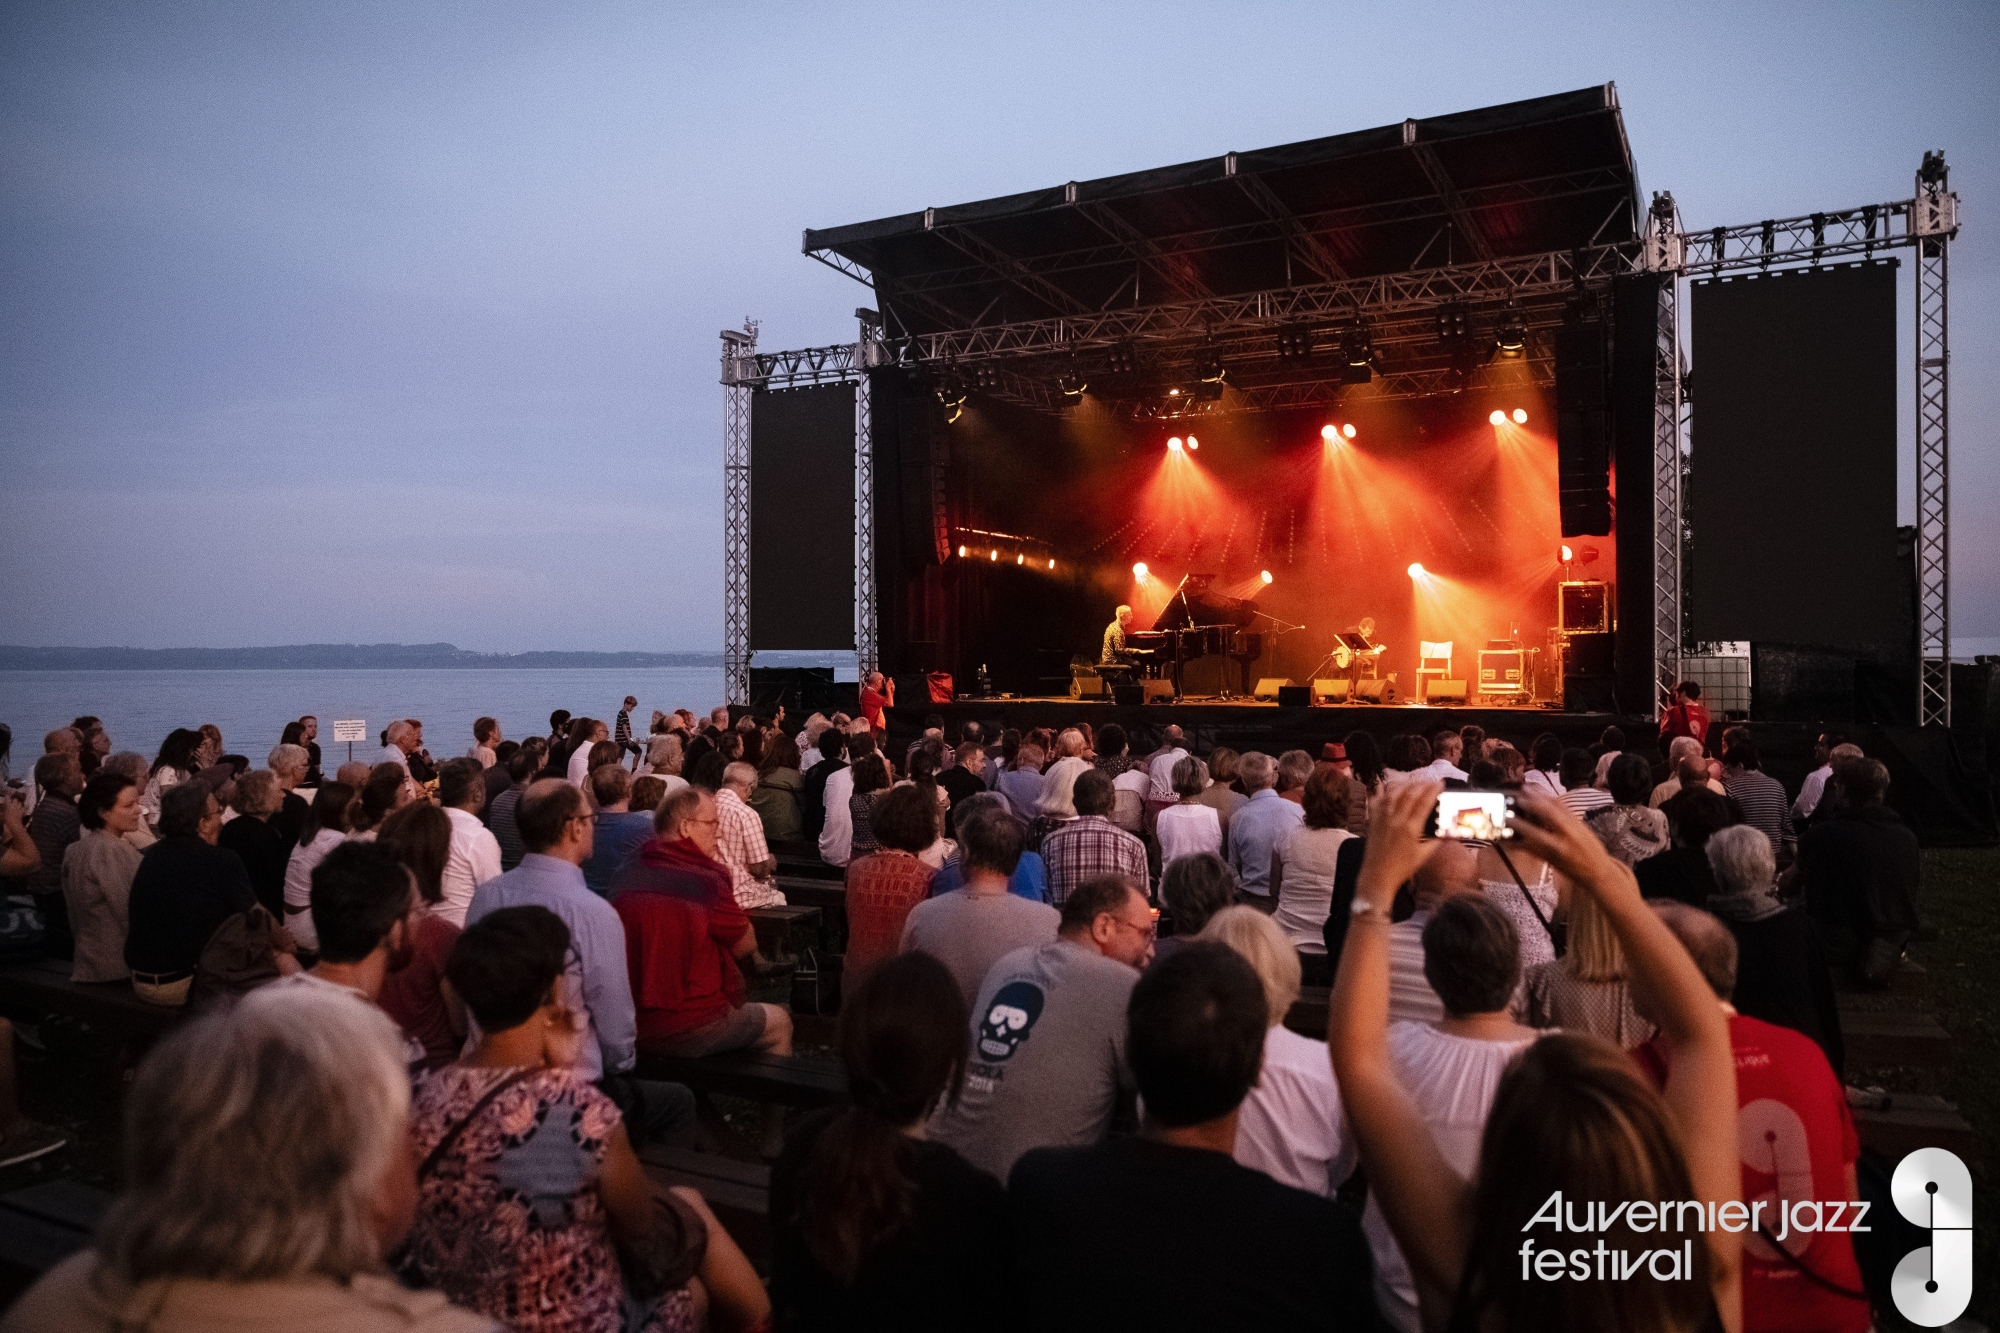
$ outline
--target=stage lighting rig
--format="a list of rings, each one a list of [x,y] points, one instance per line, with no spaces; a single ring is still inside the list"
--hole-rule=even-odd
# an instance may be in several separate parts
[[[1502,425],[1507,421],[1507,416],[1504,410],[1500,409],[1494,409],[1490,414],[1488,419],[1491,424],[1497,427]]]
[[[1371,333],[1365,324],[1358,320],[1343,332],[1341,339],[1341,355],[1343,363],[1341,383],[1351,385],[1367,384],[1372,380],[1374,353]]]
[[[1313,336],[1310,326],[1302,323],[1280,325],[1276,335],[1276,347],[1278,359],[1282,362],[1304,363],[1311,361]]]
[[[1194,372],[1198,380],[1204,384],[1220,385],[1226,376],[1227,372],[1219,354],[1213,346],[1205,345],[1195,361]]]
[[[990,364],[982,364],[975,368],[974,377],[975,386],[982,393],[992,392],[1000,387],[1001,377],[998,367]]]
[[[1068,397],[1079,397],[1088,390],[1088,380],[1079,367],[1073,366],[1059,374],[1057,382],[1060,392]]]
[[[961,416],[968,393],[963,381],[956,372],[948,372],[939,382],[935,391],[938,400],[945,409],[947,423],[955,422]]]
[[[1524,355],[1527,338],[1526,319],[1511,300],[1504,311],[1495,338],[1497,354],[1502,358],[1519,359]]]
[[[1112,346],[1108,351],[1106,359],[1109,373],[1115,375],[1131,375],[1137,370],[1137,355],[1130,343],[1120,343]]]

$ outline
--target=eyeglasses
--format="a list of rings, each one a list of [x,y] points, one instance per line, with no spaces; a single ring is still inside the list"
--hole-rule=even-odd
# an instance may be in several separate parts
[[[1156,940],[1158,935],[1158,927],[1156,922],[1151,922],[1143,927],[1137,926],[1120,918],[1111,917],[1115,925],[1133,930],[1145,939]]]

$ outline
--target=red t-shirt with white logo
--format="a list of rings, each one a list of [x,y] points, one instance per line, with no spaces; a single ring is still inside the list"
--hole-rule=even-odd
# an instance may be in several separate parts
[[[1778,1224],[1777,1207],[1809,1200],[1832,1205],[1849,1199],[1846,1170],[1858,1157],[1859,1141],[1843,1088],[1817,1044],[1797,1031],[1734,1014],[1728,1023],[1736,1066],[1738,1101],[1737,1138],[1742,1159],[1742,1197],[1746,1206],[1765,1201],[1758,1222],[1774,1236],[1782,1235],[1789,1261],[1761,1236],[1744,1232],[1743,1328],[1764,1333],[1865,1333],[1872,1323],[1868,1300],[1844,1296],[1807,1276],[1801,1266],[1835,1286],[1859,1293],[1864,1285],[1846,1231],[1801,1232]],[[1663,1085],[1667,1061],[1657,1036],[1633,1052],[1656,1085]],[[1857,1210],[1823,1207],[1826,1223],[1853,1224]]]

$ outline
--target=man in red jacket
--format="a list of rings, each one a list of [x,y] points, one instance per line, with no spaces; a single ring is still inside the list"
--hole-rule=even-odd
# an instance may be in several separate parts
[[[1710,726],[1710,716],[1706,707],[1700,703],[1701,687],[1698,682],[1687,680],[1676,685],[1671,705],[1662,716],[1659,732],[1664,739],[1687,735],[1703,746]]]

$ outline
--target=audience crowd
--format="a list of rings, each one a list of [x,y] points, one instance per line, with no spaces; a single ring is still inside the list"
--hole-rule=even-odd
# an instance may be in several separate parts
[[[1265,753],[1114,725],[1020,732],[930,719],[915,740],[889,745],[889,686],[872,677],[857,715],[658,711],[642,735],[628,696],[611,721],[557,711],[546,735],[514,740],[483,716],[459,758],[433,759],[417,718],[390,723],[374,761],[324,765],[312,717],[288,724],[259,768],[211,726],[173,730],[152,758],[116,750],[94,717],[50,733],[22,789],[0,801],[0,885],[34,911],[36,950],[150,1005],[186,1010],[128,1087],[125,1188],[89,1249],[49,1272],[0,1328],[731,1329],[935,1328],[1868,1329],[1872,1313],[1850,1239],[1825,1232],[1781,1248],[1716,1230],[1687,1236],[1678,1281],[1523,1280],[1523,1227],[1554,1191],[1572,1199],[1849,1199],[1858,1187],[1833,974],[1884,986],[1920,925],[1917,842],[1889,805],[1886,766],[1830,734],[1798,792],[1766,774],[1748,728],[1711,729],[1696,686],[1682,686],[1655,748],[1611,727],[1588,749],[1543,733],[1517,745],[1469,727]],[[768,1107],[753,1145],[671,1072],[741,1052],[788,1061],[806,1030],[777,998],[791,959],[758,944],[787,901],[780,857],[819,860],[844,876],[837,1039],[848,1100],[790,1121]],[[758,1154],[771,1163],[767,1278],[694,1190],[660,1186],[650,1162],[691,1148]],[[1434,836],[1439,793],[1466,787],[1509,794],[1511,836],[1482,842]],[[61,1145],[2,1096],[0,1164]],[[1739,1111],[1797,1128],[1781,1162],[1739,1152]],[[1294,1030],[1306,991],[1327,1004],[1326,1029]],[[1643,1251],[1650,1238],[1615,1220],[1605,1241]]]

